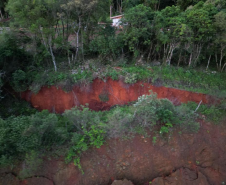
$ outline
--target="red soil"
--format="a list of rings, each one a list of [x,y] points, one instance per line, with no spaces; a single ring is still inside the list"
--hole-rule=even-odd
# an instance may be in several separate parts
[[[62,113],[67,109],[70,109],[75,106],[84,105],[88,103],[90,109],[98,111],[101,110],[108,110],[114,105],[121,105],[126,104],[129,102],[137,100],[138,97],[144,94],[149,94],[150,89],[158,94],[158,98],[167,98],[177,105],[178,104],[190,101],[193,101],[199,103],[202,99],[202,102],[206,104],[209,103],[213,104],[214,99],[208,95],[186,91],[172,88],[154,86],[149,83],[140,81],[132,85],[124,83],[122,80],[114,81],[110,78],[105,81],[99,79],[95,79],[92,84],[84,85],[86,84],[78,85],[74,86],[71,92],[67,92],[63,91],[60,87],[53,86],[49,87],[42,87],[38,94],[35,94],[29,91],[23,92],[21,96],[24,99],[31,102],[32,106],[40,110],[47,109],[51,112]],[[109,100],[105,102],[101,101],[101,95],[104,95]]]
[[[19,165],[11,169],[6,170],[0,169],[0,185],[98,185],[109,185],[115,180],[128,179],[135,185],[150,185],[150,183],[156,185],[221,185],[226,183],[226,126],[222,124],[217,126],[207,123],[201,122],[201,127],[198,134],[191,134],[187,133],[179,134],[177,130],[172,134],[164,138],[158,137],[155,145],[152,141],[153,133],[148,137],[144,138],[139,135],[130,140],[123,140],[113,139],[109,140],[99,149],[90,149],[82,154],[81,161],[81,165],[84,171],[83,175],[73,163],[66,165],[63,157],[56,159],[46,159],[42,165],[28,175],[23,181],[18,179],[17,177],[21,169],[25,168],[24,164]]]

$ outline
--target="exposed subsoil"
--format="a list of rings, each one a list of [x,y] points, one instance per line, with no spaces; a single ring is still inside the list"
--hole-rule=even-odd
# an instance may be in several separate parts
[[[217,185],[226,184],[226,129],[223,123],[216,126],[204,121],[200,121],[201,128],[198,134],[181,133],[175,130],[173,134],[163,137],[158,137],[157,142],[153,143],[152,138],[155,134],[150,132],[148,137],[137,135],[131,139],[127,140],[113,139],[109,140],[99,149],[90,149],[82,155],[81,163],[84,173],[83,175],[73,163],[65,164],[64,157],[58,157],[58,159],[44,159],[44,163],[38,167],[36,171],[31,173],[23,180],[18,179],[19,174],[24,167],[24,163],[10,169],[0,169],[0,185],[111,185],[146,185],[150,184],[159,185]],[[132,85],[126,84],[121,80],[115,81],[109,78],[105,81],[99,79],[95,79],[92,84],[83,84],[73,86],[72,91],[68,92],[63,91],[60,87],[53,86],[49,87],[43,87],[37,95],[29,91],[22,93],[21,97],[30,102],[36,108],[40,110],[47,109],[52,112],[61,113],[70,108],[88,103],[90,108],[94,110],[108,110],[115,105],[122,105],[135,100],[140,96],[144,94],[149,94],[151,90],[157,93],[158,98],[167,98],[177,105],[183,102],[193,101],[197,103],[201,101],[207,104],[214,104],[219,101],[208,95],[159,86],[158,84],[153,85],[147,82],[138,82]]]
[[[138,97],[144,94],[150,94],[150,90],[157,93],[159,98],[167,98],[173,102],[176,105],[190,101],[198,103],[202,100],[203,103],[208,104],[215,104],[218,100],[208,95],[181,90],[173,88],[169,88],[161,86],[160,87],[161,83],[157,83],[154,85],[147,82],[142,82],[140,81],[134,84],[126,84],[121,80],[115,81],[109,78],[105,81],[98,79],[94,79],[93,83],[87,84],[74,85],[71,92],[67,92],[63,91],[61,87],[54,86],[48,87],[42,87],[40,91],[36,95],[30,91],[23,92],[20,97],[26,100],[26,101],[31,102],[32,106],[40,110],[47,109],[51,112],[62,113],[67,109],[70,109],[75,106],[84,105],[88,103],[90,109],[98,111],[101,110],[109,110],[112,106],[117,105],[123,105],[129,102],[137,100]]]
[[[222,123],[219,125],[214,125],[200,120],[201,127],[199,133],[195,134],[184,133],[180,134],[175,130],[172,135],[169,135],[164,138],[158,138],[155,144],[152,142],[153,132],[151,136],[146,138],[140,135],[136,135],[133,139],[127,140],[112,139],[107,141],[100,149],[90,149],[83,154],[81,160],[81,164],[85,174],[83,174],[71,163],[66,165],[62,156],[58,159],[45,160],[43,164],[38,169],[34,174],[21,181],[17,178],[19,171],[23,168],[23,164],[12,169],[0,169],[0,185],[107,185],[111,184],[116,185],[124,184],[131,185],[132,182],[135,185],[199,185],[220,185],[226,183],[226,126]],[[128,179],[123,181],[114,181],[114,180]]]

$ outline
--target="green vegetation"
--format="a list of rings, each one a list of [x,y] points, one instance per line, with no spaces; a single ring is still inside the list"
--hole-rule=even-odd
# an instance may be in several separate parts
[[[143,66],[137,67],[129,66],[118,69],[114,67],[107,66],[102,68],[101,72],[95,69],[94,67],[91,69],[83,71],[76,71],[75,75],[66,71],[56,72],[52,71],[26,74],[24,71],[20,70],[15,71],[12,75],[11,83],[15,91],[20,92],[29,89],[34,93],[38,93],[42,86],[48,86],[55,85],[61,88],[66,91],[71,91],[73,85],[83,83],[87,84],[92,82],[97,77],[104,80],[110,77],[114,80],[123,79],[125,83],[132,84],[140,80],[145,81],[157,86],[163,86],[176,88],[201,93],[212,95],[221,98],[226,98],[226,86],[224,80],[226,77],[226,73],[218,73],[206,71],[187,68],[177,67],[157,67]],[[106,96],[104,99],[108,97],[104,94],[100,96]]]
[[[59,153],[64,154],[66,163],[72,161],[81,171],[80,157],[82,153],[91,147],[100,148],[104,143],[107,138],[115,138],[132,137],[137,133],[149,137],[149,131],[154,131],[152,136],[154,145],[159,137],[167,138],[175,129],[181,132],[191,133],[198,132],[200,126],[196,119],[199,118],[210,120],[217,124],[224,115],[225,109],[214,107],[200,106],[197,112],[194,111],[198,105],[194,103],[185,104],[175,107],[168,99],[157,99],[157,95],[152,93],[149,95],[140,96],[137,102],[130,106],[117,107],[107,112],[94,112],[85,107],[71,109],[66,111],[63,115],[58,115],[44,111],[27,116],[12,116],[6,119],[0,119],[0,162],[1,166],[12,164],[17,160],[24,160],[29,165],[21,174],[21,178],[28,175],[30,170],[35,170],[36,166],[32,161],[40,157],[44,154],[53,155]]]
[[[99,148],[107,138],[131,138],[137,133],[148,137],[150,132],[154,144],[158,141],[158,137],[167,138],[176,128],[179,134],[184,132],[193,133],[198,132],[200,125],[196,119],[204,119],[209,122],[220,123],[225,116],[226,104],[226,46],[226,3],[221,0],[179,0],[175,1],[167,0],[126,0],[122,1],[110,0],[34,0],[1,0],[0,5],[0,135],[0,166],[9,165],[18,160],[23,161],[26,167],[20,174],[21,179],[27,177],[40,166],[43,155],[65,155],[66,162],[74,161],[75,165],[82,171],[80,160],[81,153],[91,147]],[[85,107],[74,108],[61,115],[53,114],[46,111],[38,112],[30,107],[30,105],[18,99],[20,92],[27,90],[38,93],[42,86],[49,86],[56,85],[67,92],[71,91],[74,84],[89,84],[97,77],[105,81],[109,76],[114,80],[122,80],[129,85],[141,80],[157,86],[165,86],[213,95],[222,99],[222,103],[217,106],[198,105],[194,103],[183,104],[176,107],[166,99],[158,100],[156,94],[144,95],[129,106],[117,107],[107,112],[94,112]],[[110,26],[112,22],[109,18],[109,8],[112,4],[112,15],[124,14],[120,24],[117,28]],[[103,90],[99,97],[100,101],[105,102],[109,99],[108,94]],[[10,18],[10,22],[5,22],[5,18]]]
[[[5,29],[0,35],[0,64],[1,88],[11,86],[15,91],[19,92],[29,89],[37,94],[43,85],[49,86],[54,85],[61,87],[66,91],[70,91],[73,84],[80,83],[89,83],[97,77],[103,80],[110,76],[113,80],[124,79],[125,83],[132,84],[139,80],[148,80],[154,84],[161,85],[224,97],[226,96],[225,72],[226,68],[226,43],[225,38],[226,26],[226,3],[217,0],[189,1],[150,0],[146,1],[136,0],[119,2],[114,0],[107,1],[101,0],[89,1],[81,0],[62,0],[56,1],[42,0],[30,1],[18,0],[15,4],[14,0],[6,0],[0,3],[1,16],[5,18],[10,17],[10,31]],[[123,14],[121,25],[117,28],[110,26],[109,9],[110,5],[114,5],[112,9],[113,15]],[[106,24],[97,24],[101,22]],[[2,95],[8,92],[4,91]]]
[[[210,121],[216,124],[217,124],[222,121],[222,118],[223,120],[225,114],[226,108],[224,104],[224,102],[223,102],[218,106],[214,106],[200,105],[200,106],[197,111],[201,116],[202,114],[202,118],[208,120],[206,121]],[[197,108],[197,104],[193,102],[190,102],[186,105],[192,109],[194,109],[196,106]]]
[[[226,78],[226,74],[224,73],[218,73],[200,70],[196,70],[187,68],[183,68],[179,67],[180,68],[166,67],[161,68],[157,67],[154,67],[153,70],[154,71],[151,75],[153,84],[154,83],[160,81],[161,85],[171,87],[177,88],[200,93],[209,94],[214,96],[223,98],[226,97],[226,91],[224,79]]]

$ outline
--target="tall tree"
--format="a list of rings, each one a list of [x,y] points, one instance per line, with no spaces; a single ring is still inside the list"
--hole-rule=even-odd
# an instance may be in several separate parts
[[[124,36],[125,44],[129,46],[130,51],[133,51],[135,56],[139,56],[139,52],[142,52],[142,48],[146,45],[149,45],[150,43],[151,34],[153,34],[153,27],[152,22],[154,19],[154,11],[149,7],[145,6],[141,4],[128,10],[125,14],[123,22],[127,24],[129,24],[125,27],[124,32]]]
[[[214,41],[215,51],[215,58],[218,71],[220,71],[222,72],[226,66],[226,58],[225,60],[226,52],[226,13],[223,11],[222,11],[215,15],[215,19],[214,24],[215,25],[217,30],[216,31],[216,36]]]
[[[189,62],[189,66],[196,66],[196,65],[198,61],[202,50],[206,43],[208,43],[214,32],[213,20],[214,16],[217,12],[217,9],[211,4],[205,4],[201,1],[193,7],[190,8],[185,11],[186,22],[191,28],[193,32],[193,37],[190,43],[188,49],[189,54],[190,52]]]
[[[66,22],[66,26],[69,31],[76,35],[75,44],[76,48],[75,55],[76,56],[72,59],[75,60],[78,58],[79,51],[81,51],[83,55],[84,46],[83,48],[84,39],[84,35],[85,31],[89,26],[91,22],[91,17],[98,4],[98,0],[66,0],[68,1],[63,1],[61,5],[61,11],[58,15],[62,22]]]
[[[7,5],[7,9],[12,17],[14,21],[13,20],[13,25],[17,27],[21,27],[22,28],[27,29],[33,34],[32,37],[37,38],[36,36],[41,39],[42,43],[45,47],[46,51],[50,54],[54,66],[54,70],[57,71],[57,67],[55,57],[53,50],[53,41],[55,37],[55,33],[54,26],[56,25],[57,21],[55,9],[55,5],[56,1],[52,0],[20,0],[16,1],[12,0],[9,0],[8,4]]]
[[[155,22],[156,22],[155,29],[156,27],[156,35],[158,42],[159,47],[163,46],[163,63],[166,64],[170,65],[172,57],[173,57],[174,50],[178,48],[183,44],[181,43],[190,42],[192,34],[193,34],[190,28],[186,23],[185,19],[182,14],[179,7],[177,6],[172,6],[164,9],[160,12],[157,14]]]
[[[6,12],[5,11],[5,7],[8,1],[9,0],[1,0],[0,3],[0,19],[4,19],[5,17]]]

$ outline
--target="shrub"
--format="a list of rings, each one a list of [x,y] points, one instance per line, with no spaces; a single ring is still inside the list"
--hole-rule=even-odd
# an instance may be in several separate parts
[[[75,127],[75,131],[81,132],[82,134],[83,130],[83,129],[87,129],[92,125],[98,125],[100,122],[101,112],[95,112],[88,109],[90,108],[82,107],[82,110],[78,109],[80,108],[75,107],[70,110],[66,110],[63,115],[69,122],[69,123]]]
[[[161,103],[159,99],[157,99],[157,95],[152,93],[153,94],[147,95],[143,95],[139,97],[137,102],[134,105],[134,109],[135,119],[134,121],[144,127],[149,127],[155,125],[158,119],[158,117],[156,113],[159,108],[161,107]]]
[[[21,92],[27,90],[28,86],[28,82],[27,82],[28,80],[26,79],[28,79],[26,74],[25,72],[21,70],[19,70],[15,71],[12,75],[12,85],[13,89],[17,92]]]
[[[0,119],[0,163],[5,164],[9,163],[16,159],[24,159],[25,155],[31,151],[41,151],[52,149],[57,145],[61,145],[67,140],[68,136],[65,129],[61,127],[57,127],[58,120],[56,115],[48,113],[48,111],[44,111],[39,113],[34,114],[31,116],[26,116],[10,117],[4,121]]]
[[[37,110],[31,107],[31,105],[27,102],[23,100],[19,100],[11,99],[11,97],[5,96],[3,100],[1,101],[0,112],[0,117],[5,118],[12,116],[21,116],[23,115],[28,116],[37,112]]]
[[[79,166],[77,167],[84,173],[81,166],[80,161],[80,154],[84,151],[86,151],[89,147],[93,147],[100,148],[103,144],[104,143],[105,131],[100,126],[94,125],[92,125],[88,128],[84,128],[83,126],[81,132],[74,132],[71,141],[72,147],[70,148],[65,160],[66,160],[66,163],[68,163],[73,160],[75,166]]]
[[[25,132],[26,135],[31,135],[29,134],[35,135],[40,146],[45,147],[54,147],[52,146],[63,144],[67,139],[67,133],[65,128],[63,127],[58,127],[58,119],[56,115],[56,114],[49,113],[47,110],[44,110],[44,111],[37,113],[31,116],[30,119],[31,124],[30,126]]]
[[[123,108],[118,107],[114,109],[112,113],[108,115],[108,118],[106,126],[107,132],[108,137],[115,138],[120,137],[124,135],[129,132],[131,132],[133,119],[134,119],[133,116],[132,112],[129,111],[131,110],[127,110],[124,108]]]

